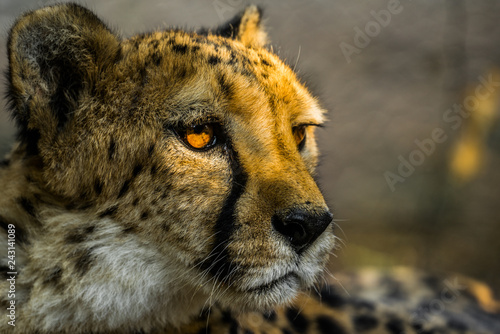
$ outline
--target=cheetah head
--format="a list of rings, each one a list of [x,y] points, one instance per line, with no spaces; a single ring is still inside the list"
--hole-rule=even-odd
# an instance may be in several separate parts
[[[65,284],[78,292],[79,301],[95,311],[123,307],[135,299],[146,312],[159,306],[193,303],[193,311],[215,303],[237,310],[262,310],[292,301],[300,290],[311,286],[322,272],[335,239],[331,224],[332,216],[314,179],[318,153],[314,130],[324,122],[323,110],[290,68],[266,48],[266,35],[260,24],[261,12],[252,5],[227,24],[213,30],[190,32],[175,30],[156,31],[123,39],[106,27],[93,13],[75,3],[44,8],[24,15],[14,24],[9,41],[9,95],[14,116],[19,126],[20,151],[40,201],[33,202],[44,233],[31,235],[33,257],[39,259],[26,270],[37,276],[33,290],[47,288],[43,281],[54,266],[60,268],[58,284]]]

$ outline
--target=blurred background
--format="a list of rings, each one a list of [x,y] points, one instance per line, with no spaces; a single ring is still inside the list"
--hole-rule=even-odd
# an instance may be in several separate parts
[[[500,291],[500,113],[499,109],[500,83],[500,2],[485,0],[399,0],[354,1],[350,0],[270,1],[254,0],[265,9],[265,22],[275,51],[298,71],[329,112],[329,124],[319,131],[319,143],[323,156],[319,171],[322,187],[337,220],[337,233],[343,242],[335,252],[331,265],[332,271],[363,266],[414,266],[433,271],[463,273],[486,281]],[[126,37],[139,32],[173,26],[194,28],[216,26],[229,19],[248,4],[248,0],[173,0],[155,1],[113,0],[107,1],[87,0],[83,3],[94,10],[106,23]],[[7,68],[6,41],[8,30],[16,17],[24,11],[52,4],[50,0],[1,0],[0,5],[0,68]],[[14,128],[2,100],[0,104],[0,155],[7,153],[14,139]],[[0,89],[5,92],[5,79]]]

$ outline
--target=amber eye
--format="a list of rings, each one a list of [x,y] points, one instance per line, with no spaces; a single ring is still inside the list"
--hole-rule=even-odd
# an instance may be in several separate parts
[[[194,150],[201,150],[199,151],[207,150],[213,147],[217,144],[221,144],[225,142],[225,137],[220,124],[215,122],[213,123],[196,123],[191,125],[183,126],[173,127],[173,129],[177,134],[182,141],[190,148]]]
[[[205,149],[213,145],[214,143],[215,136],[214,132],[214,128],[212,124],[202,124],[200,125],[195,125],[187,127],[184,131],[183,138],[186,143],[193,148],[200,150]]]
[[[301,126],[297,126],[293,127],[293,135],[297,146],[298,146],[301,150],[304,145],[306,137],[306,126],[304,125],[299,125]]]

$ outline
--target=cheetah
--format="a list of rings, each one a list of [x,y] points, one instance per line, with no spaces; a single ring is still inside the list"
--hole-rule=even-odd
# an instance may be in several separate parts
[[[78,4],[60,4],[25,13],[13,24],[8,41],[8,95],[11,111],[18,128],[18,142],[0,168],[0,218],[2,253],[0,265],[4,279],[0,283],[1,333],[232,333],[288,334],[293,333],[500,333],[500,306],[486,285],[461,277],[439,278],[400,267],[388,272],[370,270],[336,274],[343,287],[322,273],[337,239],[331,213],[315,181],[315,167],[319,159],[314,130],[325,122],[325,111],[291,69],[267,48],[267,35],[261,23],[262,11],[253,5],[219,28],[193,31],[175,29],[150,32],[123,39],[92,12]]]

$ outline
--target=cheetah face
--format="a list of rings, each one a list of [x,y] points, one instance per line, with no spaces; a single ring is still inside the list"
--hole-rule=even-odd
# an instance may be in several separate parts
[[[323,110],[287,66],[263,47],[265,34],[260,27],[260,12],[252,6],[229,24],[211,32],[160,31],[121,40],[111,32],[91,13],[77,5],[62,5],[36,11],[36,20],[25,15],[14,27],[10,41],[10,93],[27,159],[36,162],[37,170],[32,176],[64,209],[97,222],[96,232],[111,223],[116,234],[95,234],[92,238],[94,252],[102,243],[115,243],[118,249],[133,240],[135,247],[149,249],[156,255],[147,259],[166,277],[163,285],[192,294],[202,294],[209,304],[217,303],[237,309],[266,309],[292,300],[298,291],[313,284],[321,274],[334,240],[331,223],[332,217],[313,178],[318,155],[314,133],[323,121]],[[68,224],[59,224],[53,228],[64,234]],[[95,258],[115,255],[93,252]],[[93,268],[82,274],[91,276]]]

